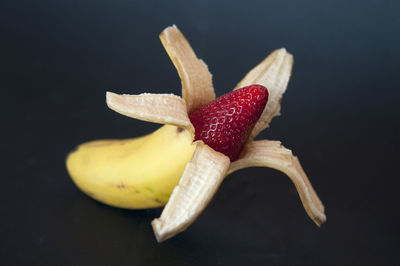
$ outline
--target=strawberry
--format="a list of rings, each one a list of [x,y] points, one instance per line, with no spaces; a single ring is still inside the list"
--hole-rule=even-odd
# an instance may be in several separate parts
[[[189,117],[195,129],[195,140],[201,140],[215,150],[220,152],[229,157],[231,161],[237,160],[251,132],[263,111],[268,99],[268,91],[264,86],[258,85],[251,85],[225,94],[191,113]]]

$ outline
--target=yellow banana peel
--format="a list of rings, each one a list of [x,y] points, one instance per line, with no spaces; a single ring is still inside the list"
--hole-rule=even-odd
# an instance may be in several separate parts
[[[186,165],[192,157],[195,147],[191,134],[185,129],[170,125],[165,125],[151,134],[137,138],[121,140],[100,140],[88,142],[78,146],[76,150],[69,154],[66,161],[68,171],[75,184],[87,195],[103,203],[116,207],[134,209],[154,208],[164,206],[167,202],[173,189],[177,185]]]

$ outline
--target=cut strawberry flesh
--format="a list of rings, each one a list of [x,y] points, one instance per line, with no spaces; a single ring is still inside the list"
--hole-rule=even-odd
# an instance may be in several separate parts
[[[229,157],[231,161],[237,160],[243,148],[246,143],[251,132],[263,111],[268,100],[268,91],[264,86],[258,85],[251,85],[225,94],[191,113],[189,117],[195,129],[195,140],[201,140],[215,150],[220,152]]]

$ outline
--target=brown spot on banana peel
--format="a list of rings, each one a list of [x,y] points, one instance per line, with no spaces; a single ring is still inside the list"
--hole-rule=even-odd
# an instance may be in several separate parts
[[[122,182],[121,183],[115,184],[110,184],[111,187],[116,187],[118,189],[124,190],[128,190],[132,191],[133,194],[139,194],[140,192],[139,190],[132,186],[127,185]]]
[[[120,182],[122,183],[116,185],[116,188],[121,189],[126,189],[127,187],[124,183]]]
[[[177,131],[178,134],[184,131],[184,128],[180,127],[179,128],[178,126]]]
[[[160,206],[164,206],[165,204],[166,203],[161,200],[157,198],[154,198],[154,201],[158,204],[160,204]]]

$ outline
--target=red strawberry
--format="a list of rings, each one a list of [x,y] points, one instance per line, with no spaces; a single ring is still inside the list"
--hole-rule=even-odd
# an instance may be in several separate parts
[[[229,157],[231,161],[236,160],[240,154],[255,124],[258,120],[263,111],[268,99],[268,91],[264,86],[258,85],[252,85],[228,93],[220,97],[191,113],[189,117],[195,129],[195,140],[201,140],[215,150],[220,152]]]

